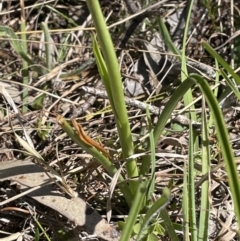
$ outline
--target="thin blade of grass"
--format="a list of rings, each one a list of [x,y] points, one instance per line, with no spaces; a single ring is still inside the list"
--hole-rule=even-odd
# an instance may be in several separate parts
[[[189,30],[190,20],[192,12],[193,4],[194,4],[194,0],[191,0],[187,2],[188,8],[186,22],[184,31],[183,42],[181,60],[181,81],[183,82],[188,77],[187,60],[186,55],[186,51],[187,39]],[[189,89],[186,93],[183,98],[184,102],[184,105],[187,106],[192,103],[193,103],[193,100],[192,91]],[[197,133],[194,130],[194,137],[193,135],[194,143],[194,151],[197,152],[199,148],[198,141]],[[191,119],[194,121],[197,121],[197,116],[196,114],[194,105],[193,104],[192,108],[194,111],[191,110],[188,116],[189,118],[191,115]]]
[[[161,210],[160,214],[162,219],[164,220],[163,225],[169,235],[171,241],[179,241],[179,240],[174,228],[173,223],[170,218],[168,213],[166,209],[164,208],[165,209]]]
[[[188,9],[186,21],[184,33],[183,40],[182,52],[181,59],[181,80],[184,81],[188,76],[187,64],[186,57],[186,49],[187,39],[189,28],[190,22],[190,18],[192,11],[194,0],[190,0],[192,1],[188,1]],[[184,105],[186,106],[193,102],[192,92],[189,90],[184,96]],[[191,119],[196,121],[196,113],[194,112],[190,112],[191,118]]]
[[[42,24],[41,22],[41,24],[43,31],[44,35],[45,51],[46,61],[47,67],[49,71],[52,69],[51,47],[50,44],[51,40],[49,30],[47,24],[43,22]]]
[[[46,23],[42,23],[42,27],[44,36],[45,50],[46,62],[48,71],[50,72],[52,69],[51,51],[50,42],[50,35],[49,30]],[[45,97],[45,94],[41,94],[40,96],[36,98],[32,105],[33,108],[36,109],[42,109]],[[45,82],[43,89],[46,90],[47,90],[49,85],[48,82]]]
[[[157,216],[158,213],[165,208],[170,199],[170,192],[168,189],[164,189],[163,191],[163,195],[153,204],[147,212],[143,220],[141,227],[140,232],[139,232],[136,240],[141,240],[143,236],[143,232],[146,228],[149,222],[151,222],[152,219]]]
[[[102,51],[105,64],[106,62],[108,80],[109,84],[106,85],[106,89],[108,94],[113,111],[117,127],[122,150],[123,157],[126,158],[134,154],[134,146],[126,107],[122,85],[122,82],[117,57],[114,48],[113,43],[105,22],[100,6],[99,1],[93,0],[87,0],[87,4],[88,8],[92,15],[93,20],[96,28],[98,40]],[[127,173],[129,178],[138,176],[138,169],[136,161],[134,159],[126,163],[126,167]],[[131,190],[134,195],[137,187],[136,181],[130,181],[129,184]]]
[[[24,1],[20,1],[21,11],[21,33],[22,31],[21,38],[22,42],[21,43],[23,53],[27,56],[27,52],[28,52],[27,48],[27,44],[26,27],[26,23],[24,5]],[[23,66],[22,70],[23,84],[28,85],[29,81],[28,63],[29,62],[23,59],[22,60],[22,66]],[[22,112],[25,113],[28,111],[27,104],[28,106],[28,90],[27,88],[23,88],[22,97]]]
[[[226,81],[228,85],[231,89],[234,94],[238,99],[239,101],[240,99],[240,93],[237,86],[236,87],[235,83],[232,83],[234,82],[230,79],[229,78],[226,73],[222,70],[221,69],[221,73],[222,75]]]
[[[208,194],[209,194],[209,179],[202,184],[201,189],[201,199],[200,210],[199,227],[198,236],[199,240],[206,240],[208,239],[208,235],[209,215],[209,208],[210,206]],[[210,167],[210,154],[209,143],[208,126],[206,114],[205,104],[205,100],[203,98],[202,105],[203,110],[202,113],[202,163],[202,176],[207,175],[205,174],[209,173]]]
[[[47,240],[50,241],[51,241],[51,240],[48,235],[44,229],[41,224],[33,214],[32,216],[35,221],[37,225],[40,229],[44,235]]]
[[[126,222],[123,229],[121,236],[120,241],[125,241],[130,239],[133,229],[134,225],[136,222],[137,216],[139,215],[141,207],[145,197],[146,197],[146,193],[149,183],[149,181],[140,176],[139,180],[138,181],[138,187],[135,194],[135,197],[131,206],[130,212]]]
[[[234,71],[220,55],[207,43],[205,42],[203,42],[203,47],[208,51],[211,56],[217,59],[217,60],[227,72],[231,75],[238,85],[240,85],[240,78]]]
[[[49,5],[45,5],[45,7],[49,8],[50,10],[54,12],[58,15],[64,19],[65,19],[67,20],[69,24],[71,24],[75,27],[79,27],[79,25],[71,18],[61,12],[54,8]]]
[[[188,191],[189,213],[190,228],[191,236],[191,240],[193,241],[197,241],[197,233],[196,216],[195,197],[195,184],[194,161],[194,145],[193,128],[191,123],[189,126],[189,139],[188,158],[188,179],[187,177],[188,183]]]
[[[208,123],[208,127],[212,127],[213,125],[213,117],[211,113],[210,112],[210,117]],[[216,75],[215,80],[216,83],[219,83],[220,81],[219,79],[220,75],[218,71],[216,71]],[[219,91],[219,86],[214,89],[214,94],[216,97],[217,98]],[[215,62],[216,68],[217,69],[219,68],[219,64],[217,60],[215,58]]]
[[[188,184],[189,180],[188,179],[188,173],[187,162],[184,162],[184,167],[183,184],[183,199],[182,203],[183,215],[183,228],[184,240],[188,241],[190,240],[189,237],[189,201],[188,188]]]
[[[168,49],[170,49],[172,53],[174,53],[179,60],[181,60],[181,54],[179,50],[175,47],[171,39],[170,35],[166,26],[162,18],[160,16],[158,19],[158,24],[161,35],[163,39],[163,42],[167,45]]]
[[[33,60],[27,55],[22,46],[22,42],[17,36],[11,28],[7,26],[4,26],[0,25],[0,36],[5,36],[9,37],[10,42],[12,46],[18,55],[20,55],[22,59],[26,61],[29,65],[33,65],[32,66],[36,71],[42,75],[45,73],[44,69],[40,67],[35,65]]]
[[[186,54],[185,56],[186,50],[187,38],[189,30],[190,20],[191,15],[193,6],[194,0],[191,0],[187,2],[188,6],[188,8],[186,22],[184,30],[183,41],[182,51],[181,62],[181,80],[184,81],[188,76],[188,74],[186,62]],[[188,104],[192,102],[190,98],[188,101]],[[185,105],[187,105],[186,102]],[[187,98],[187,95],[186,96]]]
[[[192,87],[195,83],[194,79],[192,79],[188,78],[186,81],[182,82],[178,88],[175,91],[170,99],[166,105],[159,118],[153,133],[154,135],[154,142],[156,146],[156,144],[162,134],[163,131],[168,120],[173,112],[173,111],[188,89]],[[150,160],[149,157],[143,157],[142,164],[140,168],[140,174],[144,175],[149,173],[150,164]],[[147,151],[149,151],[151,147],[149,142],[148,141]]]
[[[146,112],[148,123],[149,129],[148,127],[149,134],[150,146],[150,150],[151,168],[151,174],[149,186],[147,194],[147,200],[150,200],[150,198],[155,189],[155,160],[156,162],[155,153],[155,145],[154,141],[153,130],[151,122],[150,111],[149,113],[149,109],[147,106]]]
[[[211,112],[213,113],[215,123],[215,127],[217,135],[220,145],[223,158],[226,168],[228,176],[230,189],[232,194],[234,206],[235,211],[238,224],[240,224],[240,206],[238,205],[240,200],[240,185],[239,178],[235,162],[233,153],[226,126],[224,122],[223,115],[219,107],[217,100],[213,94],[207,82],[200,76],[194,74],[190,76],[195,79],[199,85],[201,90],[205,96],[207,102]]]
[[[113,98],[110,85],[110,81],[109,79],[107,67],[104,60],[97,42],[96,37],[95,35],[92,35],[93,46],[93,50],[96,61],[98,68],[99,73],[104,83],[106,89],[109,96],[110,101],[113,102]],[[117,110],[113,109],[114,112],[117,112],[115,111]],[[114,106],[111,107],[114,108]]]

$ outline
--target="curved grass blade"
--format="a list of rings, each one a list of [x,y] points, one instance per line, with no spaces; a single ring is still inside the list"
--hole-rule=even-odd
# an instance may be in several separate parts
[[[168,213],[166,209],[165,208],[161,210],[160,214],[164,222],[163,221],[163,226],[166,230],[169,235],[171,241],[179,241],[179,240],[174,228],[173,223],[170,218]]]
[[[162,18],[160,16],[158,19],[158,23],[162,38],[163,38],[165,44],[167,45],[168,49],[170,49],[172,53],[174,53],[179,60],[181,60],[181,54],[179,50],[175,47],[172,41],[167,28]]]
[[[177,105],[181,100],[183,96],[189,88],[190,88],[196,83],[194,79],[190,78],[189,77],[186,81],[182,82],[178,88],[177,88],[168,102],[165,107],[160,116],[153,133],[154,137],[154,142],[156,146],[156,144],[162,134],[163,131],[167,122],[174,110]],[[142,163],[140,170],[140,174],[145,175],[149,173],[150,164],[150,160],[148,156],[147,156],[143,158]],[[149,141],[148,143],[147,150],[148,151],[150,151],[151,146]]]
[[[165,208],[170,199],[170,192],[168,189],[164,189],[163,191],[163,195],[155,202],[147,212],[143,220],[143,222],[141,226],[141,228],[136,240],[138,241],[142,239],[143,235],[143,232],[146,228],[149,222],[160,212],[161,212],[161,210]]]
[[[79,27],[79,25],[71,18],[70,18],[66,15],[54,8],[49,5],[45,5],[45,7],[49,8],[49,9],[57,14],[64,19],[65,19],[67,20],[69,24],[71,24],[75,27]]]
[[[137,216],[139,215],[141,207],[145,197],[146,197],[146,193],[149,183],[149,181],[140,176],[139,180],[138,181],[138,187],[135,194],[135,197],[132,204],[129,215],[123,229],[121,236],[120,241],[125,241],[130,239],[133,229],[134,225],[136,222]]]
[[[214,57],[222,66],[227,72],[231,75],[238,85],[240,85],[240,78],[234,71],[227,63],[208,43],[204,42],[203,43],[203,47],[208,51],[210,55]]]
[[[234,85],[236,84],[231,81],[233,80],[230,80],[226,73],[222,70],[221,69],[221,73],[224,78],[226,81],[228,85],[231,89],[234,94],[238,99],[239,101],[240,99],[240,93],[236,85]]]
[[[43,75],[46,72],[41,67],[37,66],[34,65],[34,61],[26,54],[22,46],[21,42],[17,36],[11,28],[7,26],[4,26],[0,25],[0,36],[5,36],[9,37],[10,42],[12,45],[17,54],[19,54],[23,60],[24,59],[27,63],[28,61],[28,64],[33,66],[37,71],[39,73]]]
[[[240,184],[237,169],[235,162],[234,157],[229,138],[226,126],[224,122],[223,115],[220,109],[216,98],[213,94],[208,83],[203,78],[198,75],[194,74],[190,77],[195,79],[199,85],[201,90],[205,97],[209,107],[213,115],[215,123],[215,127],[223,158],[226,168],[228,176],[230,189],[231,191],[234,204],[234,207],[238,223],[240,225],[240,208],[239,204],[240,200]]]

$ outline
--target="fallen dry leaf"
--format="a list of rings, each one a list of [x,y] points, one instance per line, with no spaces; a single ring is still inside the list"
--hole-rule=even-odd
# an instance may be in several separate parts
[[[17,184],[17,186],[22,192],[27,191],[35,187],[39,187],[38,189],[31,192],[26,195],[49,207],[57,211],[66,217],[77,225],[84,227],[89,234],[93,234],[100,238],[111,241],[115,241],[119,240],[119,233],[114,229],[93,209],[82,199],[78,197],[74,198],[70,198],[64,197],[61,193],[54,190],[54,186],[50,183],[48,185],[49,178],[46,174],[41,167],[35,164],[30,161],[5,161],[1,162],[0,169],[0,181],[9,180]],[[4,203],[0,203],[0,207],[1,205]]]

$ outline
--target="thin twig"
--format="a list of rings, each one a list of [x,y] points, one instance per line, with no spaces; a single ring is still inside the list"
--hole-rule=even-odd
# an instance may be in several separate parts
[[[125,97],[125,101],[128,106],[136,107],[140,109],[145,111],[148,106],[150,113],[154,114],[154,115],[158,116],[161,114],[164,107],[163,105],[161,108],[159,108],[145,103],[131,98]],[[194,121],[190,121],[186,116],[182,115],[173,115],[172,120],[175,122],[180,124],[184,126],[189,126],[191,122],[192,123],[194,129],[198,130],[201,128],[201,124],[198,122]],[[81,89],[90,94],[96,96],[106,99],[108,98],[106,91],[97,89],[95,88],[83,86]]]

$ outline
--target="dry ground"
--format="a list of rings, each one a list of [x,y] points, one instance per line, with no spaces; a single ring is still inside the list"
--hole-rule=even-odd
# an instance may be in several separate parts
[[[121,158],[119,154],[119,144],[114,119],[104,94],[96,96],[85,92],[81,87],[86,86],[104,91],[96,66],[92,64],[79,73],[72,72],[87,63],[92,58],[91,31],[76,29],[77,26],[92,27],[92,22],[84,1],[23,1],[9,0],[1,2],[0,25],[11,27],[20,40],[21,23],[26,20],[28,54],[35,63],[26,70],[29,78],[26,111],[22,112],[23,103],[24,79],[23,60],[14,48],[9,37],[1,37],[0,50],[0,83],[11,97],[18,111],[14,110],[4,98],[0,99],[1,114],[0,129],[0,162],[32,160],[14,135],[13,130],[22,138],[26,137],[23,131],[24,127],[36,151],[43,157],[45,161],[59,173],[66,173],[71,170],[79,168],[75,173],[68,176],[67,183],[82,199],[90,204],[102,217],[106,218],[106,204],[111,180],[102,167],[96,164],[91,157],[65,136],[55,119],[59,113],[67,118],[77,117],[87,132],[93,139],[101,141],[115,160],[115,164],[119,168],[121,164]],[[109,25],[116,24],[110,31],[119,56],[126,97],[138,96],[140,101],[147,100],[158,108],[162,108],[171,94],[178,85],[180,72],[177,68],[168,73],[169,66],[176,61],[162,43],[159,39],[156,17],[160,15],[166,19],[175,44],[180,48],[184,23],[174,31],[174,21],[181,21],[177,17],[185,5],[184,1],[168,1],[160,7],[145,13],[144,17],[137,17],[132,20],[117,24],[121,20],[134,14],[135,8],[131,9],[124,1],[112,1],[102,0],[101,5]],[[66,240],[74,236],[78,241],[91,235],[85,228],[80,228],[57,211],[50,208],[25,195],[0,207],[0,238],[7,236],[3,232],[15,233],[24,232],[24,240],[34,240],[37,227],[35,217],[53,240]],[[191,20],[187,55],[193,62],[206,64],[206,69],[213,69],[215,62],[201,47],[201,40],[207,40],[215,48],[223,44],[239,27],[240,13],[239,3],[234,5],[234,17],[231,18],[231,1],[223,0],[217,9],[217,1],[212,1],[208,9],[202,7],[201,1],[197,1]],[[171,190],[172,198],[169,208],[173,221],[181,223],[181,206],[183,163],[182,159],[173,159],[171,154],[186,155],[188,142],[188,124],[178,131],[173,127],[181,121],[172,118],[166,127],[166,131],[157,148],[158,152],[170,153],[171,157],[159,158],[157,162],[156,194],[160,193],[163,187],[168,186]],[[213,129],[211,143],[212,165],[218,166],[212,175],[211,200],[212,204],[210,237],[214,240],[237,240],[232,229],[235,222],[230,194],[224,169],[220,164],[221,160]],[[145,110],[128,104],[129,115],[134,140],[140,147],[146,124]],[[239,156],[238,114],[236,108],[233,112],[230,106],[238,107],[235,102],[228,100],[224,107],[226,120],[229,124],[235,155]],[[112,200],[112,222],[116,227],[116,223],[128,214],[128,207],[117,191]],[[0,182],[0,203],[24,190],[7,180]],[[46,49],[41,23],[47,23],[50,34],[51,67],[47,66]],[[239,58],[227,45],[218,52],[230,63],[234,58],[235,64],[239,64]],[[152,50],[158,51],[157,56],[142,52],[151,49],[150,42],[155,44]],[[44,89],[45,94],[43,103],[36,101]],[[154,59],[153,63],[146,63],[146,58]],[[236,40],[235,51],[239,51],[238,40]],[[156,81],[152,81],[150,68],[152,70]],[[201,100],[196,104],[201,113]],[[157,116],[152,113],[152,119],[155,124]],[[207,76],[210,83],[214,83],[212,76]],[[136,8],[141,8],[141,3],[137,1]],[[45,71],[38,72],[34,65]],[[46,240],[40,230],[41,236],[40,240]],[[179,103],[179,110],[183,108],[183,103]],[[58,187],[53,188],[63,193]],[[138,89],[133,89],[132,83]],[[69,77],[65,73],[72,73]],[[194,93],[196,98],[200,94]],[[224,82],[221,87],[224,91]],[[196,190],[197,196],[200,190]]]

